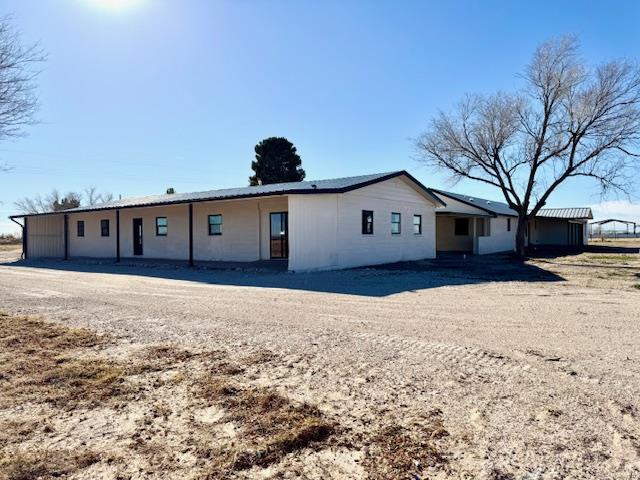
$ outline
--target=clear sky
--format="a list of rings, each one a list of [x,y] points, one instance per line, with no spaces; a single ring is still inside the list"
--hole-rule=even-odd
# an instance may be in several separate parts
[[[50,56],[39,79],[40,124],[28,128],[28,137],[0,144],[0,160],[16,166],[12,172],[0,174],[0,231],[15,230],[7,219],[17,198],[45,193],[53,188],[78,191],[89,185],[123,196],[162,193],[170,186],[181,192],[246,185],[255,143],[268,136],[285,136],[298,147],[308,180],[407,169],[427,185],[448,188],[444,178],[415,161],[411,138],[418,136],[439,108],[448,109],[467,92],[489,93],[518,86],[518,76],[538,43],[558,34],[579,34],[585,59],[594,62],[616,57],[637,58],[640,50],[640,2],[503,1],[434,2],[418,1],[295,0],[225,1],[201,0],[0,0],[0,14],[12,13],[26,43],[39,41]],[[567,184],[550,199],[549,206],[595,205],[601,202],[596,186],[584,180]],[[619,202],[599,207],[597,216],[628,215],[640,220],[640,206]],[[499,200],[499,192],[467,181],[454,189]]]

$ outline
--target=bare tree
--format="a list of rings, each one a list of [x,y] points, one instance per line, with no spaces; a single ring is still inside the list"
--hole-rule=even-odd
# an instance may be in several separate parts
[[[34,67],[45,60],[45,55],[38,44],[27,47],[22,46],[19,33],[12,26],[10,16],[1,16],[0,21],[0,141],[5,139],[22,135],[24,126],[34,123],[34,115],[38,107],[38,100],[35,94],[35,78],[40,72]],[[0,171],[12,169],[6,164],[0,164]]]
[[[28,214],[54,212],[66,210],[80,206],[82,202],[82,195],[72,191],[62,195],[57,189],[53,189],[50,193],[44,196],[39,195],[32,198],[25,197],[14,202],[14,206],[22,213]]]
[[[631,169],[638,166],[638,145],[640,141],[640,69],[626,61],[611,61],[590,69],[578,57],[578,41],[573,37],[564,37],[544,43],[538,48],[523,75],[525,87],[513,94],[500,93],[490,96],[467,96],[453,113],[440,113],[416,143],[423,162],[448,171],[455,182],[467,177],[499,188],[508,204],[518,215],[516,250],[519,256],[525,256],[526,230],[529,219],[536,215],[559,185],[572,177],[589,177],[598,182],[601,192],[606,193],[610,190],[628,192]]]
[[[92,206],[97,204],[102,203],[110,202],[114,197],[112,193],[106,192],[99,192],[95,186],[91,186],[84,189],[84,197],[86,205]]]

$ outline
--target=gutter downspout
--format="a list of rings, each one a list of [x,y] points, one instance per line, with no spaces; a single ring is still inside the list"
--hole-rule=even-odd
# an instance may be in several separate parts
[[[15,223],[21,227],[22,233],[22,246],[21,259],[26,260],[27,256],[27,221],[26,217],[23,217],[24,221],[24,225],[19,223],[18,221],[11,217],[9,217],[11,221]]]

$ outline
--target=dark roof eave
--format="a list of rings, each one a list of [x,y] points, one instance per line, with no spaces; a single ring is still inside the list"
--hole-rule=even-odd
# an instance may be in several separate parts
[[[403,169],[402,171],[395,172],[376,178],[345,187],[339,188],[298,189],[286,190],[282,190],[252,194],[232,195],[225,197],[212,197],[197,199],[189,199],[154,203],[150,204],[142,204],[79,209],[75,209],[66,211],[50,212],[27,214],[20,214],[9,216],[10,219],[40,216],[44,215],[94,212],[112,210],[119,210],[135,208],[148,208],[162,206],[196,203],[212,201],[220,201],[253,198],[280,196],[296,194],[321,194],[344,193],[378,183],[404,175],[419,187],[423,192],[437,203],[446,206],[444,202],[414,177]]]

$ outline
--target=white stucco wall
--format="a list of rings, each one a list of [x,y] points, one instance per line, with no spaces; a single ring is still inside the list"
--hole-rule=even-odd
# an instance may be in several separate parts
[[[256,199],[193,203],[193,229],[194,261],[252,261],[270,258],[269,241],[269,216],[271,212],[288,211],[288,198],[279,196]],[[189,255],[188,204],[181,205],[120,209],[120,246],[122,258],[133,258],[133,219],[141,218],[143,222],[143,254],[137,258],[187,260]],[[69,253],[72,257],[116,258],[116,211],[101,211],[69,214]],[[223,218],[223,234],[218,236],[210,236],[208,232],[208,215],[221,214]],[[167,217],[167,236],[156,236],[156,217]],[[101,237],[100,219],[110,219],[110,236]],[[85,220],[85,237],[77,237],[77,220]]]
[[[515,251],[515,240],[517,225],[517,219],[511,217],[511,230],[508,231],[508,217],[504,216],[500,216],[490,219],[490,236],[478,237],[478,254],[487,254],[511,251]]]
[[[31,259],[33,258],[64,257],[64,217],[60,214],[55,215],[37,216],[24,218],[27,224],[27,258]]]
[[[194,259],[202,261],[253,261],[270,258],[269,236],[270,232],[270,213],[288,211],[288,197],[266,197],[261,199],[208,202],[194,204]],[[208,233],[208,215],[222,214],[223,218],[222,235],[212,237]]]
[[[112,258],[116,257],[116,216],[115,211],[101,211],[97,212],[69,214],[68,235],[69,233],[69,257],[75,257]],[[109,219],[109,236],[101,237],[101,219]],[[84,221],[84,237],[77,237],[77,222],[80,220]]]
[[[338,200],[339,194],[324,194],[320,195],[293,195],[289,197],[289,242],[290,246],[289,269],[294,270],[325,269],[336,268],[340,267],[337,244],[338,214]]]
[[[353,267],[435,257],[435,205],[403,178],[396,178],[342,194],[330,195],[291,195],[289,203],[290,225],[290,249],[289,269],[298,271]],[[372,210],[374,214],[374,235],[363,235],[361,230],[362,210]],[[401,213],[401,234],[391,235],[391,212]],[[422,214],[422,235],[413,235],[413,214]]]

